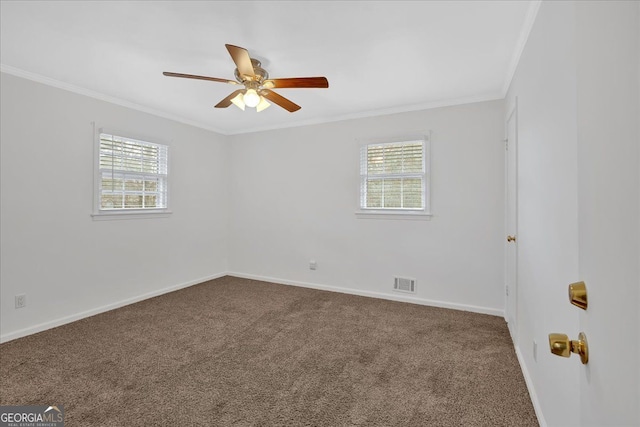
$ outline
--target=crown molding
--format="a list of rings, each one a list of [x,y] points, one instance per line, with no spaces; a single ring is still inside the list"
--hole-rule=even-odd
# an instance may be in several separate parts
[[[84,88],[4,64],[0,64],[0,72],[5,73],[64,90],[139,111],[185,124],[227,136],[298,127],[349,120],[403,113],[474,103],[503,99],[505,95],[499,92],[494,92],[476,96],[440,100],[423,103],[337,115],[320,117],[296,122],[248,128],[237,131],[227,131],[212,126],[188,119],[164,111],[158,110],[115,97]]]
[[[504,96],[498,92],[481,95],[461,98],[440,100],[424,103],[373,110],[368,111],[331,116],[326,116],[313,119],[303,120],[298,122],[281,124],[270,126],[264,126],[246,129],[235,132],[228,132],[227,135],[236,135],[266,131],[298,127],[328,123],[349,120],[374,117],[445,107],[504,99]]]
[[[4,64],[0,64],[0,72],[23,78],[60,89],[121,106],[178,122],[224,135],[228,135],[228,133],[220,129],[170,113],[148,107],[126,100],[108,95],[61,81]]]

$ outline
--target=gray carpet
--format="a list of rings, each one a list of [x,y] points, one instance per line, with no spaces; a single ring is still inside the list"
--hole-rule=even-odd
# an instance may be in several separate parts
[[[33,404],[64,405],[67,426],[235,426],[253,425],[332,426],[534,426],[538,425],[504,320],[498,317],[259,282],[231,277],[224,277],[0,345],[0,405]]]

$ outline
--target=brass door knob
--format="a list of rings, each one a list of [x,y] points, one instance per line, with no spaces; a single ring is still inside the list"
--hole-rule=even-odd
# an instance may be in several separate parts
[[[516,241],[516,237],[514,236],[508,235],[507,238],[507,242],[514,242]]]
[[[551,353],[563,357],[570,357],[571,353],[579,354],[582,364],[588,364],[588,345],[586,336],[582,331],[579,334],[578,340],[570,340],[566,334],[553,333],[549,334],[549,342]]]

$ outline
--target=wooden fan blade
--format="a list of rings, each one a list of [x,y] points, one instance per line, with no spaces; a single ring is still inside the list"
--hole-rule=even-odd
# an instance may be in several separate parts
[[[173,77],[175,77],[204,80],[224,83],[235,84],[239,84],[238,82],[226,79],[223,79],[212,77],[203,76],[187,74],[168,72],[163,72],[163,75]]]
[[[230,101],[240,93],[244,91],[241,89],[235,91],[228,96],[222,100],[216,105],[215,104],[215,108],[226,108],[228,107],[233,103]]]
[[[259,92],[263,96],[267,99],[280,106],[290,112],[294,112],[300,109],[301,107],[284,97],[268,89],[264,89]]]
[[[248,76],[252,78],[255,77],[253,66],[248,52],[246,49],[233,45],[225,44],[225,45],[231,56],[236,65],[239,74]]]
[[[296,78],[287,78],[273,79],[265,80],[263,84],[265,88],[328,88],[329,84],[328,80],[324,77],[300,77]]]

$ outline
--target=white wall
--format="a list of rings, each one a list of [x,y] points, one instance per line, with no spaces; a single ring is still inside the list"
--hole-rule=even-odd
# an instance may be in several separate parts
[[[143,296],[162,292],[168,288],[202,280],[226,272],[227,175],[227,146],[224,136],[2,73],[1,78],[1,246],[0,333],[3,341],[29,333]],[[174,214],[166,218],[107,221],[93,221],[91,216],[93,200],[93,141],[92,120],[113,128],[133,132],[170,145],[170,207]],[[27,294],[27,307],[14,309],[14,296],[18,294]]]
[[[580,330],[585,332],[592,347],[593,360],[580,372],[581,412],[581,426],[615,425],[640,426],[638,381],[640,350],[638,341],[630,338],[638,336],[639,312],[638,300],[640,276],[638,260],[640,220],[638,179],[640,171],[638,156],[640,151],[638,79],[640,48],[638,41],[640,2],[589,1],[576,3],[577,75],[579,219],[580,241],[580,278],[587,283],[590,305],[588,310],[580,313]],[[622,351],[615,351],[621,341],[625,343]]]
[[[3,73],[1,105],[1,234],[0,339],[8,340],[230,271],[241,275],[339,288],[356,293],[402,299],[406,294],[391,293],[394,274],[418,279],[418,293],[404,299],[497,314],[503,311],[503,129],[503,101],[498,101],[230,137],[220,135]],[[91,218],[93,198],[93,122],[170,145],[170,199],[172,214],[166,218],[95,221]],[[432,130],[432,220],[426,221],[355,219],[359,196],[358,139],[399,136],[424,130]],[[27,308],[14,309],[14,295],[27,294]],[[312,258],[318,261],[318,271],[309,271],[307,262]]]
[[[416,302],[443,302],[447,305],[502,315],[504,303],[503,243],[504,223],[504,184],[503,101],[493,101],[474,104],[235,136],[231,138],[230,196],[231,200],[229,262],[230,272],[279,281],[341,288],[348,292],[389,297],[406,295],[392,292],[393,277],[397,275],[417,278]],[[357,219],[355,215],[359,201],[359,139],[400,136],[422,130],[432,130],[432,219],[428,221]],[[319,265],[316,271],[309,271],[309,259],[315,259]]]
[[[532,380],[534,402],[539,405],[539,419],[552,425],[574,426],[578,420],[574,412],[579,406],[578,394],[573,388],[577,386],[578,364],[549,354],[547,335],[552,332],[575,334],[578,326],[578,309],[572,309],[567,300],[567,285],[578,280],[578,232],[576,96],[575,7],[571,2],[543,2],[540,8],[506,98],[508,108],[518,102],[518,323],[516,344],[520,353],[522,367]],[[537,362],[533,354],[533,340],[538,343]]]
[[[506,98],[507,110],[518,100],[519,143],[518,266],[519,312],[516,345],[541,424],[555,426],[584,425],[637,425],[638,385],[638,344],[632,340],[618,349],[620,343],[638,335],[638,229],[640,220],[637,197],[638,191],[638,4],[633,2],[543,2]],[[581,365],[575,356],[569,360],[550,355],[546,335],[552,332],[566,333],[574,340],[579,331],[585,331],[590,345],[589,365]],[[570,305],[567,296],[567,284],[585,279],[589,293],[589,308],[585,313]],[[532,344],[535,339],[539,345],[537,359],[533,357]]]

